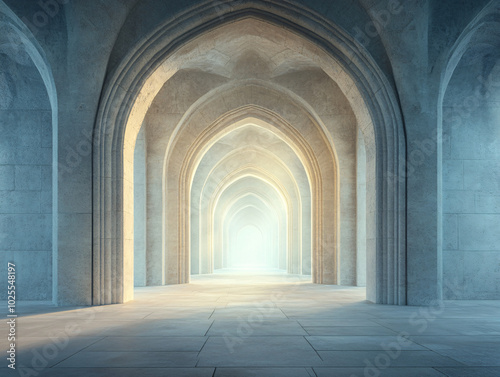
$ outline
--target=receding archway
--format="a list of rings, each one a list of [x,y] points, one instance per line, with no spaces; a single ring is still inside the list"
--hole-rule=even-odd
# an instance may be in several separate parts
[[[368,299],[381,303],[405,303],[405,264],[404,209],[404,181],[396,179],[400,164],[404,159],[404,137],[397,102],[391,88],[376,66],[356,43],[341,33],[333,26],[313,15],[305,16],[291,5],[286,4],[270,13],[245,5],[230,10],[223,24],[228,27],[234,26],[235,20],[256,19],[274,32],[285,33],[292,47],[298,39],[302,54],[312,56],[315,63],[337,82],[355,110],[357,123],[365,135],[369,176],[367,182],[369,203],[373,203],[368,214],[368,243],[371,272],[368,276]],[[132,285],[130,280],[132,239],[128,239],[132,225],[132,210],[128,201],[130,197],[131,170],[127,167],[130,163],[136,136],[146,110],[160,88],[179,68],[176,58],[189,53],[189,49],[174,51],[169,43],[176,40],[176,36],[185,36],[187,29],[199,34],[207,33],[205,28],[217,16],[212,9],[200,7],[190,13],[182,21],[165,24],[163,29],[151,36],[146,48],[129,62],[120,65],[114,75],[110,76],[109,85],[103,96],[96,128],[95,175],[95,197],[94,303],[122,302],[130,299]],[[324,259],[323,250],[336,250],[338,220],[328,224],[329,234],[325,235],[319,224],[325,226],[322,215],[317,212],[312,221],[318,234],[314,236],[313,254],[316,254],[317,268],[314,274],[316,282],[335,282],[337,272],[323,267],[333,264]],[[332,163],[331,139],[328,133],[321,131],[322,122],[315,122],[324,147],[311,149],[311,145],[292,127],[284,134],[301,147],[301,155],[311,158],[317,150],[329,150],[330,155],[313,158],[308,163]],[[179,250],[176,260],[167,260],[168,272],[180,282],[186,281],[189,262],[183,250],[189,243],[176,241],[165,246]],[[171,203],[166,206],[179,214],[181,219],[167,228],[184,241],[189,233],[189,215]],[[189,203],[189,191],[183,188],[192,172],[193,164],[187,164],[174,180],[180,183],[181,203]],[[322,193],[319,182],[315,182],[312,191],[316,201],[324,194],[331,195],[338,201],[338,190],[335,185]],[[283,29],[274,27],[281,24],[280,13],[289,21]],[[182,27],[184,20],[192,16],[189,27]],[[317,166],[309,169],[309,174],[321,171]],[[191,148],[190,157],[196,156],[198,148]],[[309,108],[309,119],[314,119],[314,110]],[[149,59],[154,53],[161,57],[157,60]],[[131,88],[122,93],[115,88]],[[183,126],[174,132],[182,132],[187,128]],[[277,115],[263,111],[268,117]],[[332,252],[333,259],[335,265],[336,251]],[[180,33],[173,32],[174,25]]]
[[[191,273],[211,273],[217,261],[220,265],[222,243],[220,233],[229,208],[237,202],[244,204],[244,199],[256,196],[267,203],[268,211],[279,214],[283,237],[290,242],[281,242],[280,248],[288,248],[288,253],[282,249],[281,254],[289,259],[296,273],[300,272],[302,259],[307,260],[305,264],[310,266],[311,218],[310,187],[303,165],[288,144],[271,131],[256,124],[261,122],[251,118],[243,120],[229,131],[221,134],[206,152],[198,165],[191,184],[190,227],[190,236]]]
[[[220,255],[219,259],[220,263],[218,266],[214,266],[214,270],[232,268],[230,255],[240,251],[245,254],[249,252],[255,255],[260,262],[255,264],[250,263],[242,268],[253,269],[257,267],[263,269],[273,269],[286,271],[286,242],[279,236],[286,233],[286,223],[279,218],[279,214],[265,200],[251,193],[245,197],[241,197],[236,201],[233,202],[224,215],[222,219],[223,223],[220,230],[220,235],[222,242],[219,243],[219,249],[214,247],[215,251]],[[240,239],[240,233],[244,227],[258,229],[261,234],[255,236],[261,240],[259,248],[252,240],[252,231],[245,232],[245,237]],[[252,244],[250,249],[246,247],[246,243]],[[245,247],[246,251],[242,251]]]

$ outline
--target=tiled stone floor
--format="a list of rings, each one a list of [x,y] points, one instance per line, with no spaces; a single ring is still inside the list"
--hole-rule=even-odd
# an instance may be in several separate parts
[[[364,301],[364,289],[358,288],[314,285],[295,276],[286,275],[238,276],[223,274],[193,278],[191,285],[141,288],[136,290],[136,300],[127,304],[85,308],[53,308],[41,305],[21,306],[17,326],[17,363],[24,368],[13,371],[6,368],[6,360],[3,356],[0,376],[103,377],[154,377],[159,376],[214,377],[282,377],[381,376],[410,377],[414,376],[487,377],[500,376],[500,301],[450,302],[428,308],[381,306]],[[7,349],[7,327],[5,319],[1,325],[3,336],[0,342],[3,349]]]

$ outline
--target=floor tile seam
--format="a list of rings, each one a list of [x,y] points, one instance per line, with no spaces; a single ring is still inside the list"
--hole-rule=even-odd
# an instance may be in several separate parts
[[[324,361],[320,354],[319,353],[312,345],[307,339],[306,336],[303,337],[304,339],[315,352],[321,361],[321,362],[325,362]]]
[[[397,339],[397,335],[390,334],[388,335],[376,335],[358,334],[351,334],[353,335],[345,334],[340,334],[338,335],[307,335],[305,336],[315,337],[322,336],[326,336],[337,337],[335,336],[342,337],[396,337]]]
[[[444,358],[451,360],[461,365],[451,366],[428,366],[428,368],[459,368],[465,367],[472,368],[475,366],[471,366],[459,361],[452,357],[445,355],[443,355],[435,351],[431,350],[402,350],[401,353],[415,353],[432,352],[432,353]],[[323,352],[357,352],[355,351],[320,351]],[[493,366],[477,366],[480,367],[486,367],[490,368]],[[404,368],[403,366],[401,367],[394,367],[397,368]],[[413,369],[416,366],[412,366]],[[362,351],[360,352],[364,352],[366,351]]]
[[[356,351],[363,352],[384,352],[384,350],[379,348],[380,349],[317,349],[318,352],[358,352]],[[401,350],[401,352],[410,352],[423,351],[427,352],[429,350],[423,350],[403,349],[405,350]]]
[[[152,337],[149,335],[138,335],[134,336],[126,335],[117,335],[111,334],[113,335],[107,335],[104,337],[125,338],[130,337],[139,338],[143,338],[148,339]],[[165,336],[154,336],[156,337],[163,338],[182,337],[205,337],[202,335],[190,335],[186,336],[178,335],[169,335]],[[95,336],[90,336],[93,337],[97,337]]]
[[[100,337],[102,338],[95,341],[81,349],[75,352],[63,359],[51,366],[49,369],[55,367],[68,359],[81,352],[88,348],[104,339],[106,337]]]
[[[409,339],[413,342],[429,350],[430,351],[434,352],[434,350],[433,350],[427,346],[423,344],[422,343],[417,341],[413,339]],[[441,356],[443,356],[442,354]]]
[[[214,308],[208,317],[208,320],[212,319],[212,317],[214,314],[216,310],[216,308]]]
[[[451,368],[449,367],[432,367],[428,366],[416,367],[408,367],[400,366],[392,367],[394,366],[390,366],[385,369],[389,370],[404,369],[409,369],[413,370],[418,369],[429,369],[434,370],[439,373],[443,376],[450,377],[450,376],[441,371],[440,371],[435,368]],[[320,369],[349,369],[356,370],[365,368],[362,366],[315,366],[311,368],[313,369],[315,373]],[[457,367],[452,367],[455,368]]]
[[[310,377],[318,377],[316,372],[313,367],[309,367],[305,368]]]
[[[197,358],[199,361],[200,355],[201,353],[208,341],[210,337],[211,336],[206,336],[205,342],[204,342],[202,346],[198,352]]]
[[[289,338],[294,337],[304,337],[309,335],[297,334],[293,335],[279,334],[269,334],[267,335],[247,335],[244,337],[249,338],[263,338],[270,337],[274,338],[279,337],[285,337]],[[223,338],[226,336],[224,335],[207,335],[208,337],[213,338]]]
[[[432,367],[433,370],[437,371],[437,372],[442,374],[443,376],[450,377],[450,375],[445,373],[445,372],[438,370],[438,368],[444,368],[442,367]]]
[[[387,325],[382,324],[375,322],[377,325],[382,327],[388,330],[389,330],[395,334],[395,336],[401,335],[402,331],[398,331],[391,328]]]
[[[308,334],[309,334],[305,328],[304,329],[304,325],[301,324],[299,320],[295,319],[294,321],[301,327],[303,331],[304,331]],[[290,318],[289,319],[290,321]]]
[[[202,366],[190,367],[193,368],[207,368],[230,369],[299,369],[319,367],[328,367],[328,365],[320,364],[315,365],[310,365],[312,364],[306,365],[235,365],[219,366],[221,365],[213,366]],[[342,367],[345,368],[347,367]]]
[[[286,366],[257,366],[253,365],[255,366],[242,366],[244,367],[238,366],[218,366],[215,368],[220,369],[239,369],[243,368],[260,369],[303,369],[310,368],[314,368],[310,366],[290,366],[292,367]]]
[[[204,335],[206,338],[207,336],[207,335],[214,324],[215,323],[215,319],[214,321],[213,319],[210,325],[206,331]]]
[[[147,322],[147,318],[153,314],[154,312],[155,311],[151,312],[142,318],[140,319],[142,320],[146,320]]]
[[[453,360],[457,362],[462,366],[469,367],[474,367],[474,365],[470,365],[465,363],[465,362],[460,361],[453,357],[439,352],[439,350],[434,350],[430,349],[430,351],[442,357],[444,357]]]
[[[82,366],[78,367],[70,366],[57,366],[56,369],[100,369],[147,369],[213,369],[217,367],[203,366],[199,367],[193,366],[150,366],[144,367],[146,366],[125,366],[113,367],[97,366],[99,367],[91,366]],[[23,368],[28,369],[30,368]],[[20,368],[18,369],[24,369]],[[46,368],[49,369],[51,368]]]
[[[460,368],[461,370],[466,369],[464,370],[471,369],[490,369],[494,368],[496,369],[500,369],[500,365],[462,365],[458,366],[437,366],[432,368],[440,368],[455,369]]]
[[[404,353],[427,353],[431,352],[443,357],[452,358],[445,355],[438,354],[438,353],[432,350],[424,349],[426,350],[419,349],[417,350],[402,350],[399,352]],[[381,350],[334,350],[332,351],[319,351],[322,352],[378,352]],[[465,364],[461,363],[462,364],[465,366]]]
[[[105,350],[107,351],[99,350],[82,350],[78,352],[91,353],[102,353],[100,354],[107,353],[135,353],[133,354],[142,353],[193,353],[199,353],[200,351],[193,350],[191,351],[172,351],[150,350]]]
[[[490,337],[499,338],[500,340],[500,335],[489,334],[479,335],[466,335],[460,334],[440,335],[434,335],[431,334],[427,335],[410,335],[410,337],[433,337],[435,338],[436,336],[445,337],[465,337],[469,338],[486,337]]]

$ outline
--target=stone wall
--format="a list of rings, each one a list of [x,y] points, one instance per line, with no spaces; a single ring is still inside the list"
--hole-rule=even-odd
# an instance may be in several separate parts
[[[453,75],[445,97],[443,116],[443,229],[444,299],[498,299],[500,294],[500,87],[500,64],[492,65],[492,55],[478,55],[478,50],[466,53]]]
[[[52,296],[52,153],[51,109],[46,90],[41,76],[26,52],[4,49],[0,54],[0,267],[6,271],[8,262],[16,263],[17,270],[17,294],[24,300],[51,300]],[[5,299],[7,291],[3,289],[0,293],[0,299]]]

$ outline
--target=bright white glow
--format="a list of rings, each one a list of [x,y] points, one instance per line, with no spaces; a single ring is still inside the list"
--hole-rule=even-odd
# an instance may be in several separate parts
[[[238,231],[229,251],[230,268],[241,269],[265,269],[274,268],[271,264],[271,250],[265,236],[262,233],[255,225],[246,225]]]

